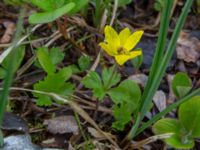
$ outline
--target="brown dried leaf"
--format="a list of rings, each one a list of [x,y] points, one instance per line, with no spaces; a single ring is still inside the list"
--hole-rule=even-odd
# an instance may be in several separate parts
[[[6,30],[4,33],[4,34],[0,40],[1,45],[2,44],[9,43],[11,41],[12,37],[12,36],[14,33],[16,27],[14,23],[9,21],[7,21],[2,24],[5,26]]]
[[[140,86],[144,88],[147,82],[148,78],[145,74],[136,74],[134,75],[133,75],[128,78],[129,80],[133,80],[134,81],[140,85],[142,85]]]
[[[166,96],[164,92],[160,90],[156,92],[153,98],[153,100],[155,104],[159,111],[161,111],[165,109],[166,107]]]
[[[54,134],[59,134],[57,133],[62,134],[69,133],[78,134],[79,131],[78,126],[74,117],[72,116],[58,116],[60,117],[56,117],[52,119],[45,120],[43,124],[48,126],[47,128],[49,132],[53,133]]]
[[[188,33],[183,32],[182,31],[178,40],[178,44],[176,50],[178,59],[184,60],[186,62],[191,62],[195,63],[200,57],[200,40],[198,40],[198,39],[194,37],[190,37]]]

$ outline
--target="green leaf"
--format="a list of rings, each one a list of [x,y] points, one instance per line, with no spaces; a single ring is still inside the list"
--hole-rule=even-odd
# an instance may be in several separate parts
[[[49,57],[50,57],[53,64],[56,65],[60,63],[61,63],[64,58],[64,53],[59,50],[61,49],[57,48],[53,47],[55,48],[51,48],[49,52]]]
[[[38,60],[42,68],[48,73],[52,73],[56,71],[56,65],[60,63],[64,58],[64,54],[58,49],[60,48],[51,48],[49,51],[47,47],[41,47],[39,48],[38,49],[36,53]],[[38,67],[38,64],[37,65]]]
[[[102,87],[102,84],[101,79],[98,74],[94,71],[90,71],[87,75],[87,76],[84,77],[82,81],[83,85],[88,88],[93,89],[99,89],[97,88]]]
[[[68,3],[71,2],[75,3],[75,7],[68,12],[69,15],[73,15],[78,12],[82,9],[88,4],[89,0],[67,0]]]
[[[56,71],[56,67],[51,60],[50,56],[49,58],[49,53],[47,48],[43,47],[42,47],[38,49],[36,53],[38,60],[40,64],[45,71],[50,74],[55,72]]]
[[[114,69],[114,67],[109,67],[111,68],[106,69],[108,68],[103,69],[102,74],[102,78],[104,86],[106,89],[106,90],[117,84],[120,80],[120,76]]]
[[[174,133],[171,137],[164,140],[167,144],[175,148],[184,149],[188,149],[193,147],[194,145],[194,140],[190,138],[185,136],[185,131],[181,124],[177,119],[165,118],[160,120],[153,125],[153,132],[158,135],[161,134],[170,133]]]
[[[180,98],[184,96],[189,92],[192,87],[192,83],[191,80],[186,73],[180,72],[176,74],[172,81],[172,89],[176,97]]]
[[[13,70],[15,73],[21,64],[25,54],[25,47],[23,46],[19,47],[15,50],[17,51],[16,56],[17,54],[16,58],[17,60],[13,67]],[[1,65],[0,70],[0,79],[3,79],[5,77],[8,67],[10,59],[10,55],[8,55],[4,60]]]
[[[81,72],[86,70],[86,68],[87,70],[90,64],[91,60],[91,58],[89,56],[81,56],[78,60],[78,64]]]
[[[134,81],[130,80],[126,80],[122,82],[121,82],[118,87],[111,89],[108,93],[112,100],[115,104],[120,104],[124,102],[128,103],[129,105],[130,106],[126,108],[128,109],[129,107],[129,111],[133,112],[134,111],[139,107],[139,103],[141,98],[141,91],[139,87]]]
[[[186,130],[187,130],[188,134],[190,134],[195,138],[199,138],[200,136],[200,96],[195,96],[186,102],[182,104],[181,105],[178,113],[180,122],[181,122]]]
[[[118,130],[123,131],[125,125],[130,121],[132,117],[131,118],[131,113],[127,108],[127,104],[123,103],[120,106],[116,105],[114,105],[113,109],[112,109],[115,120],[115,122],[113,122],[112,127]]]
[[[140,55],[131,60],[133,66],[137,69],[139,69],[142,64],[143,60],[143,55]],[[142,49],[138,49],[136,50],[140,50]]]
[[[32,14],[29,18],[29,22],[33,24],[46,23],[51,22],[55,20],[65,14],[69,12],[75,5],[74,3],[71,3],[67,4],[60,8],[50,11],[38,13]]]
[[[68,80],[71,75],[71,69],[70,67],[66,67],[64,68],[63,68],[56,73],[49,74],[45,77],[43,81],[39,81],[38,83],[34,84],[34,90],[44,91],[45,92],[56,93],[56,94],[68,96],[73,93],[74,89],[74,85],[68,82],[65,81]],[[40,106],[50,106],[52,103],[52,98],[49,97],[49,96],[41,94],[33,93],[34,97],[38,98],[37,103]]]
[[[132,2],[132,0],[118,0],[118,6],[124,6]]]
[[[103,99],[106,93],[105,93],[101,79],[98,74],[94,71],[92,71],[88,73],[87,76],[85,76],[81,82],[82,82],[82,83],[85,87],[93,90],[93,95],[101,100]]]

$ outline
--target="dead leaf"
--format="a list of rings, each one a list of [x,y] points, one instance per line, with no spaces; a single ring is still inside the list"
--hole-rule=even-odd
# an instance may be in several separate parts
[[[0,40],[0,42],[1,44],[5,44],[10,42],[12,38],[12,36],[14,33],[16,27],[14,23],[10,21],[7,21],[2,24],[5,26],[6,30],[4,33],[4,34]]]
[[[166,96],[164,92],[160,90],[156,92],[153,98],[153,100],[156,106],[160,112],[166,108]]]
[[[127,79],[132,80],[139,84],[144,88],[147,82],[148,78],[145,74],[136,74],[131,76]]]
[[[191,62],[195,63],[200,57],[200,40],[194,37],[190,37],[188,33],[184,32],[181,32],[180,36],[178,40],[178,44],[176,50],[177,54],[177,58],[185,61],[186,62]]]
[[[78,134],[79,131],[78,126],[74,117],[72,116],[58,116],[60,117],[56,117],[48,120],[45,120],[43,124],[48,126],[47,128],[49,132],[53,133],[54,134],[59,134],[57,133],[62,134],[69,133]]]

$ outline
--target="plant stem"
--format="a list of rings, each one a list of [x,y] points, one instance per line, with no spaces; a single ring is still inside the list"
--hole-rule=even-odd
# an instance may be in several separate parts
[[[9,94],[9,89],[11,85],[12,81],[12,80],[14,73],[13,68],[14,70],[14,64],[15,64],[17,60],[16,56],[17,50],[16,52],[17,44],[17,43],[22,31],[23,23],[24,9],[21,9],[17,25],[17,27],[13,42],[13,44],[12,45],[14,50],[10,53],[10,59],[8,67],[6,74],[6,76],[4,80],[3,87],[3,91],[1,92],[0,99],[0,125],[2,124],[3,120],[4,112],[6,108],[7,101]],[[1,131],[0,136],[0,146],[2,146],[3,142],[3,135]]]
[[[131,140],[134,136],[135,138],[135,133],[136,133],[139,126],[140,121],[143,119],[146,113],[149,109],[149,107],[152,101],[152,99],[156,91],[157,90],[166,70],[168,64],[173,54],[176,44],[178,38],[181,30],[183,26],[189,11],[192,5],[193,1],[191,0],[187,0],[185,5],[179,18],[177,23],[173,34],[166,52],[163,59],[161,63],[158,67],[151,82],[151,85],[146,93],[145,97],[141,106],[141,115],[139,115],[136,119],[136,123],[138,124],[134,124],[134,125],[129,133],[126,138],[129,140]]]
[[[159,32],[158,41],[156,45],[156,49],[152,65],[151,66],[150,73],[148,78],[147,85],[145,87],[144,92],[142,97],[142,102],[141,106],[142,106],[144,101],[143,100],[145,100],[150,87],[152,83],[152,81],[157,70],[159,65],[163,58],[165,46],[166,44],[167,34],[170,20],[171,10],[173,3],[173,1],[171,0],[165,0],[164,3],[164,7],[162,9],[163,12],[160,13],[162,13],[160,27]]]
[[[200,95],[200,89],[196,89],[196,90],[186,96],[180,100],[179,100],[176,102],[170,105],[165,109],[161,112],[155,115],[152,119],[145,123],[137,130],[136,135],[140,134],[143,131],[157,121],[165,115],[170,112],[174,109],[178,107],[181,104],[187,101],[191,98],[197,95]]]

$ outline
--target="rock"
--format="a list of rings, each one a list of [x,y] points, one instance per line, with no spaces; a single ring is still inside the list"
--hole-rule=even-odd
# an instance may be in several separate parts
[[[5,144],[4,144],[3,148],[0,148],[0,150],[41,150],[41,148],[37,146],[32,143],[29,135],[18,135],[14,136],[10,136],[5,138],[4,141]]]

